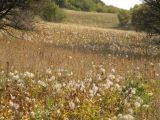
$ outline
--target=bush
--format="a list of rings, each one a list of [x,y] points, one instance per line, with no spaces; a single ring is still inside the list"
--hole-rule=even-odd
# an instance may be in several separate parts
[[[121,10],[118,15],[119,23],[120,21],[120,26],[124,26],[123,27],[127,25],[129,23],[130,17],[129,12],[125,10]]]
[[[68,3],[76,8],[81,10],[84,11],[94,11],[95,10],[96,4],[93,0],[68,0]]]
[[[66,7],[67,1],[68,0],[54,0],[54,1],[58,6],[62,8]]]
[[[97,3],[96,6],[96,11],[99,12],[104,12],[104,5],[101,3]]]
[[[62,9],[60,9],[55,3],[51,3],[45,7],[42,12],[42,18],[45,20],[49,21],[53,21],[57,22],[61,21],[65,18],[65,14]]]

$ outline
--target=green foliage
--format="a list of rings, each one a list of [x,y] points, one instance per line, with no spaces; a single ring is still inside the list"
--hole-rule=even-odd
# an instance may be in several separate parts
[[[96,6],[96,11],[99,12],[104,12],[104,5],[101,3],[97,3]]]
[[[41,15],[43,19],[49,21],[53,21],[57,22],[62,21],[65,17],[65,15],[63,11],[54,3],[51,3],[49,4],[43,9],[42,14],[43,15]]]
[[[143,31],[150,33],[160,33],[160,19],[159,19],[160,17],[156,17],[159,16],[160,16],[160,13],[156,10],[155,10],[149,6],[145,4],[141,4],[143,5],[136,6],[131,10],[132,14],[132,19],[131,17],[132,24],[136,30]]]
[[[67,1],[68,0],[53,0],[53,2],[54,2],[60,7],[66,7]]]
[[[95,5],[97,5],[92,1],[94,0],[80,0],[82,1],[76,0],[68,0],[69,7],[70,6],[72,6],[72,8],[76,8],[83,11],[93,11],[95,9]]]
[[[125,10],[121,10],[118,15],[119,23],[120,21],[120,26],[125,26],[129,23],[130,17],[129,12]]]
[[[107,4],[104,8],[104,12],[109,13],[118,13],[121,9],[113,6],[111,5],[108,6]]]
[[[74,10],[90,11],[104,12],[107,13],[118,13],[121,9],[118,8],[113,6],[109,6],[105,5],[105,3],[100,0],[51,0],[56,3],[59,7],[66,8]]]

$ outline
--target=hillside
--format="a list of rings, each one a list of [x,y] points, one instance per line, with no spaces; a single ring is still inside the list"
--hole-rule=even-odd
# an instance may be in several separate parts
[[[112,28],[117,27],[119,22],[118,21],[117,15],[116,14],[108,13],[104,13],[88,12],[76,11],[68,10],[64,10],[66,13],[67,18],[64,21],[64,23],[71,24],[81,25],[86,26],[95,27],[108,28]]]

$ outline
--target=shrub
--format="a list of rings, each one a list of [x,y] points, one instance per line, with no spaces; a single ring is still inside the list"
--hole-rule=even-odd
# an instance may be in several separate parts
[[[104,5],[101,3],[97,3],[96,6],[96,11],[99,12],[104,12]]]
[[[54,0],[54,1],[58,6],[62,8],[66,7],[67,1],[68,0]]]
[[[94,11],[96,6],[95,2],[92,1],[94,0],[68,0],[68,4],[69,3],[76,8],[81,10],[84,11]]]
[[[119,20],[120,26],[124,26],[123,27],[127,25],[129,23],[130,17],[129,12],[125,10],[121,10],[118,14],[118,18]]]
[[[43,9],[42,14],[42,18],[45,20],[49,21],[53,21],[57,22],[61,21],[65,18],[65,14],[62,9],[60,9],[55,3],[51,3],[49,4]]]

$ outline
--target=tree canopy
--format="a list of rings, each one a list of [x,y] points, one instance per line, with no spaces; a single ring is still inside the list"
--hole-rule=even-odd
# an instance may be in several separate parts
[[[132,12],[132,25],[138,30],[145,31],[149,33],[156,34],[160,34],[160,0],[144,0],[144,3],[141,5],[137,6],[137,5],[133,8],[131,12]]]
[[[20,16],[19,11],[23,9],[23,10],[27,8],[29,5],[30,1],[28,0],[0,0],[0,29],[4,29],[6,26],[10,26],[12,27],[19,28],[19,30],[22,26],[22,22],[20,23],[21,22],[17,19],[15,18],[19,18],[16,16]],[[19,21],[19,25],[21,26],[16,25]],[[14,23],[13,25],[13,22],[16,22],[16,24]]]
[[[0,29],[5,29],[7,26],[12,27],[18,29],[28,30],[33,28],[32,23],[32,12],[33,12],[37,11],[38,10],[34,8],[36,8],[40,5],[42,7],[43,5],[46,1],[50,1],[51,0],[45,0],[45,1],[43,0],[0,0]],[[42,4],[39,3],[43,2],[43,4]]]
[[[61,7],[64,8],[76,10],[89,11],[105,12],[108,13],[108,12],[111,13],[117,13],[122,9],[113,6],[105,5],[105,3],[103,1],[99,0],[51,0]]]

